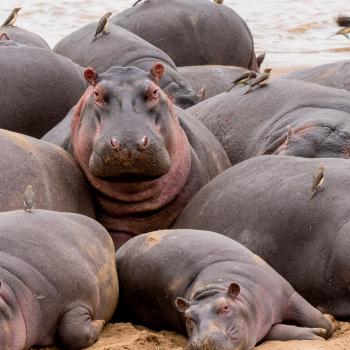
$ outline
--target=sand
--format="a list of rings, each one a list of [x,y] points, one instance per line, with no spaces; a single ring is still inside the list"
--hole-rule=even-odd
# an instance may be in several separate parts
[[[88,349],[91,350],[180,350],[186,350],[187,340],[182,336],[173,332],[163,331],[159,332],[155,332],[143,327],[133,325],[129,323],[117,323],[106,325],[98,342]],[[256,348],[256,350],[350,350],[350,323],[342,322],[339,330],[335,333],[331,339],[320,341],[289,341],[285,342],[277,341],[271,341],[263,343]]]

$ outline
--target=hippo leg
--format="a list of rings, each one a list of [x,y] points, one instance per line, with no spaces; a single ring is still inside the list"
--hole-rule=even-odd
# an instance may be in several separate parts
[[[65,349],[79,349],[88,347],[95,343],[98,339],[105,322],[101,320],[92,321],[89,310],[81,306],[75,306],[64,314],[61,318],[59,322],[57,333],[58,337],[58,341],[63,345]]]
[[[264,340],[279,340],[283,341],[292,340],[323,340],[327,334],[327,330],[323,328],[310,328],[281,324],[276,324],[270,329],[269,333],[265,336]]]
[[[290,298],[288,315],[288,319],[297,322],[302,326],[314,328],[322,328],[327,331],[326,338],[330,337],[339,327],[339,324],[335,321],[333,317],[329,315],[325,315],[315,308],[297,293],[295,292]]]

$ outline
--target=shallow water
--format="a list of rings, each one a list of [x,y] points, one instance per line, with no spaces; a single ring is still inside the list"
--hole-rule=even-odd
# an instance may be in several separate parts
[[[350,58],[350,40],[342,36],[328,37],[339,29],[334,22],[335,16],[340,13],[350,15],[350,9],[349,0],[266,0],[262,1],[242,0],[225,0],[225,4],[233,8],[246,21],[252,32],[255,42],[256,53],[267,52],[265,64],[275,67],[314,65]],[[110,10],[118,12],[131,6],[135,0],[94,0],[50,0],[46,1],[30,0],[2,0],[0,15],[1,22],[5,19],[12,8],[16,6],[23,6],[17,24],[17,25],[41,35],[52,47],[62,38],[74,30],[92,21],[98,20],[101,15]]]

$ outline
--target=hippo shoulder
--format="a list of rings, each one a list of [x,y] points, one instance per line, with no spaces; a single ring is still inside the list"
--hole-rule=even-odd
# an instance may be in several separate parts
[[[209,177],[212,178],[231,166],[231,164],[225,151],[219,142],[203,123],[193,116],[179,108],[176,108],[180,124],[185,132],[192,147],[202,164],[207,164]]]

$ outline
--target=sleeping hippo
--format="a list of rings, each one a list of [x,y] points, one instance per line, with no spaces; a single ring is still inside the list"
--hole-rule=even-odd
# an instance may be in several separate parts
[[[235,65],[258,71],[259,69],[254,51],[254,44],[252,35],[245,21],[233,10],[225,5],[217,4],[211,0],[152,0],[143,2],[136,6],[121,12],[111,18],[111,22],[131,31],[165,52],[171,57],[177,66],[209,65]]]
[[[350,154],[350,93],[346,91],[295,80],[278,78],[270,81],[268,85],[245,95],[248,87],[236,86],[229,92],[215,96],[189,109],[190,113],[202,121],[221,143],[233,164],[258,155],[271,154],[278,154],[313,158],[318,157],[339,157],[348,158]]]
[[[34,346],[51,346],[55,343],[65,349],[84,349],[98,340],[103,324],[113,316],[118,300],[118,281],[116,271],[113,244],[108,234],[102,226],[92,219],[82,215],[41,210],[34,210],[31,214],[22,210],[0,213],[0,349],[5,350],[27,350]]]
[[[91,84],[79,102],[62,123],[45,135],[44,139],[57,144],[69,150],[78,162],[92,186],[98,221],[102,223],[110,233],[117,247],[134,235],[158,229],[169,228],[192,197],[204,184],[230,166],[226,153],[215,138],[199,121],[175,106],[157,84],[161,80],[164,73],[164,66],[158,62],[151,70],[151,75],[135,67],[114,67],[99,76],[92,68],[87,68],[84,73],[87,81]]]
[[[301,70],[284,75],[283,78],[293,79],[307,81],[323,85],[340,89],[344,89],[350,91],[350,60],[343,60],[345,61],[340,61],[321,65],[314,67]]]
[[[94,22],[87,25],[82,28],[75,31],[63,39],[54,47],[54,51],[73,60],[75,62],[84,67],[93,67],[98,73],[102,73],[114,66],[134,66],[149,72],[156,63],[160,62],[166,67],[166,71],[161,83],[161,87],[168,95],[172,97],[177,105],[183,108],[189,107],[197,103],[201,100],[202,92],[195,93],[189,83],[181,75],[177,70],[175,64],[167,54],[136,35],[116,25],[109,25],[108,35],[103,35],[94,39],[95,32],[98,24]]]
[[[62,120],[71,108],[77,101],[86,88],[81,68],[70,60],[54,53],[50,50],[17,43],[12,36],[1,33],[0,38],[0,69],[1,73],[0,88],[0,103],[1,107],[0,118],[0,128],[11,130],[35,137],[41,137],[55,125]]]
[[[291,285],[260,258],[235,241],[214,232],[190,230],[164,230],[141,235],[128,241],[116,254],[118,273],[121,289],[121,305],[126,312],[127,320],[158,330],[163,329],[175,330],[189,336],[189,349],[194,350],[208,349],[213,350],[251,350],[260,340],[320,339],[329,337],[337,327],[331,316],[323,314],[313,307],[294,290]]]
[[[350,243],[350,203],[348,193],[350,189],[350,161],[343,159],[310,159],[281,156],[263,156],[253,158],[236,165],[214,179],[199,192],[184,210],[174,227],[210,230],[214,230],[241,243],[260,256],[293,285],[298,292],[316,307],[341,318],[350,318],[350,302],[349,279],[350,259],[349,255]],[[312,191],[313,178],[319,171],[323,165],[324,181],[320,176],[319,181],[322,185],[314,195]]]
[[[0,129],[0,147],[1,151],[0,164],[0,212],[20,209],[23,208],[23,195],[27,186],[32,185],[35,195],[35,208],[79,213],[95,218],[95,213],[91,195],[89,191],[89,186],[79,166],[72,156],[61,148],[50,143],[17,133],[12,132]]]

